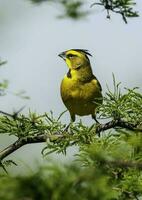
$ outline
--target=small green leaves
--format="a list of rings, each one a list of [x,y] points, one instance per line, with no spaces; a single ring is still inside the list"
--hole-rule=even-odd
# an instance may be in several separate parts
[[[71,1],[71,0],[70,1],[66,0],[29,0],[32,2],[37,4],[45,2],[53,3],[56,6],[61,6],[62,10],[63,10],[63,14],[59,15],[58,18],[64,18],[79,19],[84,17],[88,15],[90,13],[87,11],[83,10],[84,1],[82,0]]]
[[[63,14],[58,17],[63,18],[64,18],[68,17],[74,19],[79,19],[84,17],[88,15],[89,14],[88,11],[84,11],[82,8],[84,4],[84,1],[79,0],[75,1],[61,0],[60,2],[64,9],[64,14]]]
[[[94,3],[90,6],[92,7],[98,5],[102,6],[103,7],[104,7],[107,12],[107,18],[110,19],[110,12],[117,13],[115,14],[119,14],[121,15],[124,22],[127,23],[127,18],[132,17],[138,17],[139,15],[137,11],[134,11],[134,7],[136,4],[134,0],[101,0],[97,3]]]
[[[125,23],[127,23],[127,19],[130,18],[138,17],[139,15],[138,11],[135,11],[134,8],[136,4],[136,1],[134,0],[98,0],[98,2],[96,2],[92,3],[90,7],[98,6],[98,5],[103,7],[106,11],[107,12],[107,16],[106,16],[109,20],[111,17],[111,16],[110,12],[121,15],[122,19]],[[57,4],[61,6],[62,9],[63,7],[63,14],[60,15],[59,18],[64,18],[79,19],[88,16],[91,12],[92,11],[87,8],[89,8],[87,2],[86,2],[83,0],[60,0],[29,0],[31,1],[38,4],[44,2],[48,2],[52,3],[56,6]],[[84,8],[85,6],[85,10]]]
[[[120,89],[120,83],[117,84],[114,77],[113,78],[114,89],[112,92],[108,87],[108,91],[104,97],[104,101],[102,106],[99,107],[100,113],[100,118],[111,118],[115,120],[118,119],[122,119],[128,122],[135,124],[140,124],[142,120],[142,111],[141,113],[142,107],[142,95],[138,92],[138,88],[128,89],[125,88],[125,93],[122,93]]]
[[[2,80],[4,81],[0,82],[0,96],[4,96],[6,93],[6,89],[8,88],[9,82],[8,80]]]
[[[1,61],[1,58],[0,61],[0,66],[1,66],[7,63],[7,61]]]
[[[14,95],[20,97],[22,99],[24,99],[29,100],[30,98],[30,97],[26,95],[26,91],[24,90],[20,90],[22,91],[15,92]]]

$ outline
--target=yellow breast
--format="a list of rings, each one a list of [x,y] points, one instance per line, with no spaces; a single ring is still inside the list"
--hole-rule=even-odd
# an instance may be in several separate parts
[[[79,81],[79,80],[74,77],[75,78],[69,78],[66,76],[65,76],[61,84],[61,96],[64,103],[70,112],[79,115],[84,115],[93,114],[95,109],[97,105],[95,102],[95,98],[101,97],[101,92],[97,82],[98,81],[94,79],[89,82],[85,82],[85,83]]]

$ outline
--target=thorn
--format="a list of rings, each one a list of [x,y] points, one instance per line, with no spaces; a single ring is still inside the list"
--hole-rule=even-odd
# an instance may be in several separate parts
[[[18,115],[25,107],[24,105],[23,107],[22,107],[17,111],[13,113],[12,117],[15,119],[16,119]]]
[[[8,172],[5,167],[2,163],[1,161],[0,164],[1,168],[2,167],[6,174],[8,174]]]

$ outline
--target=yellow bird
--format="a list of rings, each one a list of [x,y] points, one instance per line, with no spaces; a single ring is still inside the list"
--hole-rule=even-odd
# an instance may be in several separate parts
[[[63,58],[67,65],[69,69],[67,73],[62,80],[60,89],[63,102],[69,111],[70,113],[71,119],[74,123],[75,119],[75,115],[83,116],[87,115],[91,115],[94,120],[97,121],[96,118],[96,109],[102,102],[102,95],[101,90],[102,92],[101,86],[99,82],[95,76],[93,74],[90,62],[88,56],[93,56],[87,51],[89,50],[79,49],[72,49],[66,51],[59,54],[60,57]]]

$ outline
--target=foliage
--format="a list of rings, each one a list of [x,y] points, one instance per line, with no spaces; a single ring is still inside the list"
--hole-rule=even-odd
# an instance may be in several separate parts
[[[62,9],[63,7],[63,14],[59,15],[59,18],[64,18],[68,17],[74,19],[78,19],[86,16],[90,13],[88,11],[84,11],[83,9],[83,5],[85,4],[84,0],[77,0],[73,1],[69,0],[71,1],[65,0],[29,0],[32,1],[34,3],[38,4],[47,1],[45,2],[53,3],[57,6],[61,6]]]
[[[109,90],[104,97],[104,102],[98,109],[98,120],[104,120],[111,121],[104,124],[94,124],[90,127],[84,125],[81,121],[78,123],[70,125],[70,130],[65,130],[65,125],[61,121],[62,113],[56,120],[54,117],[52,112],[40,115],[30,112],[28,116],[18,113],[11,114],[3,113],[0,118],[0,133],[3,134],[15,135],[18,139],[16,142],[0,152],[1,166],[7,173],[7,166],[13,164],[17,168],[15,161],[6,159],[7,156],[25,144],[41,142],[46,142],[45,148],[43,149],[42,154],[46,157],[53,152],[66,154],[66,151],[68,147],[77,145],[78,149],[78,152],[73,161],[67,164],[59,164],[49,161],[47,165],[26,176],[12,176],[1,173],[0,184],[0,199],[6,200],[31,199],[39,199],[44,200],[49,199],[56,200],[65,199],[69,200],[73,198],[80,200],[89,200],[94,199],[107,200],[140,199],[142,196],[142,115],[142,96],[137,88],[131,89],[125,89],[125,93],[123,94],[120,89],[120,85],[114,79],[114,91]],[[98,136],[98,132],[101,133],[101,137]]]
[[[113,81],[114,89],[113,93],[108,87],[108,92],[106,92],[106,96],[104,97],[104,101],[103,105],[99,108],[99,112],[101,112],[100,117],[101,118],[124,119],[123,120],[133,123],[137,123],[140,124],[142,120],[142,94],[138,92],[137,93],[138,88],[129,89],[125,88],[126,92],[125,94],[122,94],[120,87],[120,83],[116,83],[114,75],[113,76]]]
[[[107,11],[107,18],[111,19],[110,18],[110,11],[114,13],[120,14],[125,23],[127,23],[127,18],[132,17],[137,17],[139,16],[137,11],[134,11],[133,8],[136,4],[134,1],[135,0],[99,0],[101,1],[97,3],[93,3],[92,6],[99,5],[104,7]]]
[[[121,15],[124,22],[127,23],[127,18],[137,17],[139,16],[138,12],[134,10],[134,7],[136,4],[134,0],[98,0],[98,2],[95,2],[90,5],[90,9],[88,6],[89,2],[88,1],[80,0],[74,0],[70,1],[66,0],[29,0],[32,1],[34,3],[38,3],[38,4],[46,1],[47,2],[53,3],[56,5],[60,5],[62,6],[64,10],[62,15],[59,17],[68,17],[74,19],[78,19],[84,17],[88,15],[92,12],[92,10],[91,8],[95,6],[95,7],[99,5],[103,7],[107,12],[107,18],[110,18],[111,17],[110,12],[112,12],[116,14],[120,14]],[[84,9],[85,6],[85,11]]]
[[[1,81],[0,82],[0,96],[4,96],[6,93],[5,94],[7,87],[8,89],[8,80],[3,80]],[[0,59],[0,67],[6,64],[8,62],[6,61],[1,61]]]
[[[38,171],[26,176],[19,176],[13,177],[9,175],[2,175],[0,179],[0,199],[7,200],[30,199],[37,200],[35,199],[47,200],[45,199],[59,200],[63,199],[70,200],[73,198],[80,200],[89,200],[93,199],[102,200],[108,200],[113,199],[117,200],[134,199],[139,199],[142,194],[142,172],[138,169],[125,166],[125,160],[141,160],[141,155],[142,151],[140,148],[137,152],[137,148],[140,147],[142,140],[142,136],[140,135],[137,137],[131,134],[128,135],[122,134],[115,135],[111,133],[101,138],[95,138],[91,145],[86,144],[80,147],[80,153],[76,156],[76,160],[72,163],[68,164],[58,164],[50,161],[45,167],[39,169]],[[124,161],[124,166],[117,165],[120,159]],[[106,159],[111,161],[115,159],[116,163],[115,165],[111,162],[105,162]]]
[[[104,129],[104,125],[98,124],[94,124],[90,127],[84,125],[81,121],[77,123],[70,124],[70,131],[65,129],[66,125],[61,122],[61,117],[66,111],[60,114],[60,115],[56,120],[54,117],[53,112],[45,113],[41,115],[34,113],[30,111],[28,116],[18,113],[21,111],[16,112],[12,114],[5,113],[1,111],[2,115],[0,117],[0,134],[6,134],[13,135],[22,140],[28,138],[33,138],[36,136],[47,135],[47,145],[43,151],[43,153],[48,153],[49,150],[57,152],[66,152],[66,148],[76,144],[80,146],[86,144],[91,144],[94,140],[94,138],[98,137],[98,133],[108,129],[113,128],[117,128],[117,132],[123,131],[121,130],[128,127],[128,131],[131,130],[137,132],[141,130],[142,122],[142,95],[138,92],[138,88],[130,89],[126,89],[126,91],[123,95],[120,89],[120,83],[117,84],[113,76],[114,87],[114,91],[110,91],[109,88],[104,97],[103,104],[99,106],[97,112],[98,112],[97,116],[99,120],[106,120],[112,122],[119,122],[110,125],[106,123],[106,129]]]

